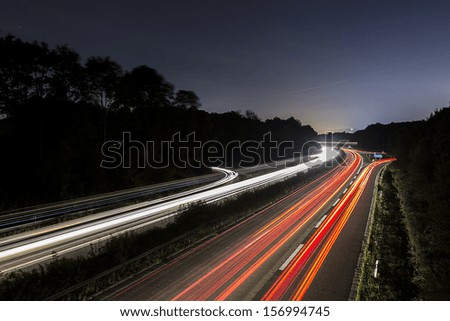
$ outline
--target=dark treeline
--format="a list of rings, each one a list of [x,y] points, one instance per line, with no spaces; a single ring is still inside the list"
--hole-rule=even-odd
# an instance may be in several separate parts
[[[309,126],[304,126],[294,118],[283,120],[278,118],[263,121],[252,111],[234,111],[221,114],[211,113],[201,110],[200,98],[191,90],[177,90],[155,70],[147,66],[139,66],[127,71],[108,57],[91,57],[83,61],[75,51],[66,46],[51,48],[45,43],[28,43],[12,36],[0,37],[0,176],[0,206],[3,210],[104,192],[202,174],[210,171],[205,165],[218,165],[194,148],[178,152],[201,161],[201,166],[169,166],[163,169],[139,168],[142,158],[152,154],[152,159],[161,159],[163,153],[160,142],[171,139],[179,131],[181,140],[185,140],[188,134],[195,132],[195,138],[201,142],[216,141],[223,145],[236,141],[262,141],[265,134],[271,131],[271,138],[276,141],[294,141],[296,150],[300,150],[303,143],[316,137],[316,132]],[[102,145],[108,141],[123,142],[124,132],[129,132],[132,141],[154,142],[153,147],[145,149],[146,155],[132,153],[137,149],[124,150],[124,159],[132,159],[127,169],[122,166],[112,169],[102,169]],[[234,166],[243,160],[248,165],[255,163],[255,152],[262,161],[277,157],[270,155],[250,143],[253,153],[241,154],[232,149],[226,151],[228,166]],[[292,154],[293,148],[285,156]]]
[[[391,166],[393,184],[396,190],[401,211],[393,210],[395,215],[402,215],[402,221],[406,227],[412,262],[415,270],[413,280],[418,289],[417,299],[434,300],[450,300],[450,292],[450,169],[449,165],[450,153],[450,108],[444,108],[433,113],[427,120],[385,125],[378,124],[369,126],[366,130],[355,133],[353,139],[358,141],[363,149],[385,150],[397,157],[398,161]]]

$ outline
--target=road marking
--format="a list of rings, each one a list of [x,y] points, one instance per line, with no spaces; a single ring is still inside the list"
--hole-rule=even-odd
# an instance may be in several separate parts
[[[327,216],[328,215],[324,215],[321,219],[316,225],[315,227],[316,229],[320,226]]]
[[[334,202],[332,206],[335,207],[333,206],[337,206],[336,205],[340,200],[340,198],[338,199]]]
[[[349,185],[350,186],[353,184],[354,180],[352,180]]]
[[[348,190],[348,188],[346,188],[343,192],[342,194],[345,194]]]
[[[300,244],[296,249],[283,264],[279,269],[281,271],[283,271],[289,264],[294,258],[301,249],[303,248],[304,244]]]
[[[377,278],[378,274],[378,268],[379,260],[376,260],[375,265],[374,274],[374,278]]]

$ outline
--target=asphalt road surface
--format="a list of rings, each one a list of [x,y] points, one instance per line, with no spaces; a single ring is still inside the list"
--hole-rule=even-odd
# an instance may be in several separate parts
[[[207,184],[215,181],[219,181],[228,174],[218,170],[217,173],[188,178],[124,190],[76,199],[26,208],[12,211],[2,212],[0,216],[0,229],[5,232],[5,228],[11,228],[25,224],[29,224],[68,214],[95,209],[122,203],[126,201],[159,194],[165,192],[175,191],[182,188],[186,188],[198,185]]]
[[[366,187],[363,192],[346,224],[327,256],[322,266],[306,292],[302,300],[326,300],[330,301],[339,300],[349,300],[354,279],[355,269],[357,265],[359,256],[362,250],[362,245],[364,238],[364,234],[372,201],[376,178],[378,173],[383,169],[383,166],[378,166],[371,174]]]
[[[179,214],[180,210],[189,204],[201,201],[208,203],[213,202],[236,195],[243,192],[284,180],[321,163],[337,156],[338,152],[332,148],[324,147],[322,152],[307,162],[231,184],[226,184],[237,176],[235,172],[224,169],[219,169],[227,173],[226,178],[208,185],[214,185],[206,190],[204,185],[200,191],[191,190],[152,202],[146,202],[128,207],[89,216],[40,229],[31,231],[5,238],[0,239],[0,270],[3,274],[17,269],[29,267],[50,260],[55,256],[62,256],[69,255],[84,248],[89,248],[90,244],[101,242],[118,233],[145,228],[153,224],[157,224]]]
[[[362,160],[358,154],[352,151],[347,151],[346,166],[339,166],[324,175],[228,230],[180,256],[169,263],[145,275],[140,275],[105,294],[104,299],[123,300],[248,300],[261,299],[284,270],[289,269],[298,254],[303,252],[303,246],[328,220],[326,215],[340,204],[343,193],[347,193],[361,170]]]
[[[385,160],[375,163],[371,163],[361,170],[360,175],[352,180],[351,185],[333,209],[307,241],[302,248],[281,273],[272,279],[270,288],[262,296],[262,300],[300,300],[304,299],[317,300],[347,300],[351,291],[353,278],[363,239],[372,196],[375,177],[380,168],[391,160]]]

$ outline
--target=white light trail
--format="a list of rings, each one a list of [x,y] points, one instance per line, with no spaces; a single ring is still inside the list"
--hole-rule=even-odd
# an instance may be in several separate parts
[[[56,235],[51,233],[43,239],[34,240],[32,239],[25,244],[13,244],[9,246],[4,246],[4,250],[0,252],[0,262],[31,254],[34,254],[40,251],[50,251],[56,246],[73,242],[82,241],[86,238],[119,228],[122,226],[128,226],[127,229],[131,229],[128,225],[134,223],[143,225],[140,221],[166,211],[177,211],[179,207],[198,202],[213,202],[249,190],[265,185],[274,183],[292,176],[309,168],[319,165],[323,162],[333,159],[338,155],[337,151],[331,148],[323,147],[321,152],[314,160],[283,169],[270,173],[245,180],[240,182],[218,187],[212,189],[165,202],[145,208],[132,211],[125,216],[109,218],[104,219],[87,226],[73,228]],[[221,169],[215,169],[223,171],[229,176],[234,178],[237,174],[229,170]]]

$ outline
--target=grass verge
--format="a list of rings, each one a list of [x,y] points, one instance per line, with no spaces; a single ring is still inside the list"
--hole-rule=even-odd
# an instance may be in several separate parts
[[[417,289],[413,282],[414,270],[409,250],[409,242],[404,215],[401,210],[399,200],[397,196],[398,192],[393,183],[393,174],[390,166],[387,166],[379,179],[368,236],[365,249],[361,274],[356,295],[356,300],[412,300],[416,297]]]

